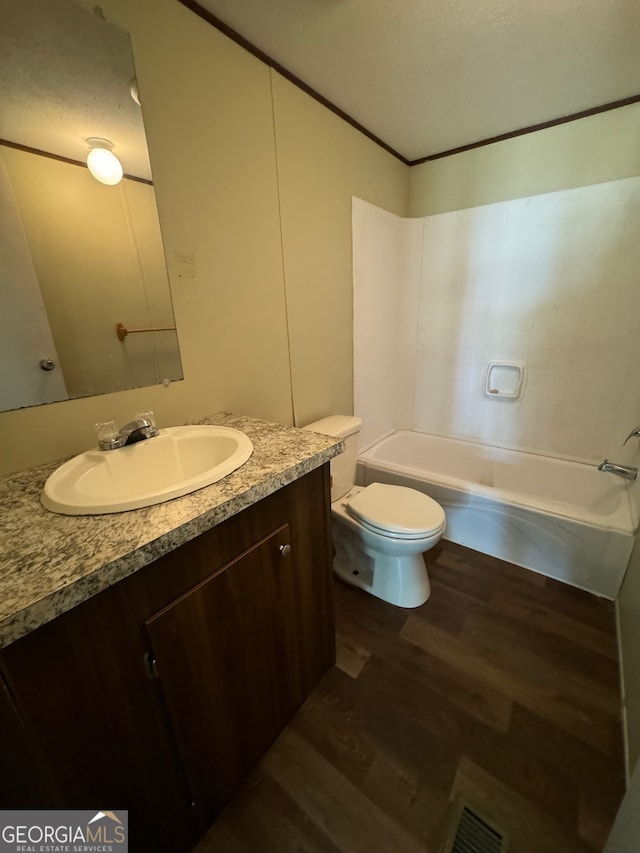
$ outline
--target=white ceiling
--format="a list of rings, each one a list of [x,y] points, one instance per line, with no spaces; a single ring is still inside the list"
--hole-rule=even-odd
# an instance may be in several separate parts
[[[640,94],[640,0],[199,0],[200,4],[406,158],[413,160]]]
[[[366,0],[198,0],[207,9],[410,161],[640,94],[640,0]],[[67,0],[0,0],[0,137],[81,161],[86,155],[86,136],[102,136],[112,140],[127,174],[151,177],[140,109],[129,97],[129,82],[134,73],[127,35]]]
[[[102,137],[110,140],[126,174],[149,179],[151,175],[141,110],[130,96],[130,85],[135,73],[128,34],[69,0],[0,0],[0,138],[78,161],[84,161],[88,152],[86,137]]]

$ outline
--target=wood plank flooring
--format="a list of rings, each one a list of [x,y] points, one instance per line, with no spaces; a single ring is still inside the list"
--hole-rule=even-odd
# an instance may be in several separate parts
[[[525,570],[444,541],[426,556],[433,589],[428,603],[414,610],[400,610],[336,580],[335,595],[338,657],[336,666],[328,673],[198,845],[194,853],[365,853],[439,853],[453,804],[459,796],[483,810],[510,836],[510,853],[589,853],[602,850],[624,789],[617,654],[613,604]]]

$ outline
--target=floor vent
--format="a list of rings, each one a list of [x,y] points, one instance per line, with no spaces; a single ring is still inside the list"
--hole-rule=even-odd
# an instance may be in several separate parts
[[[481,816],[476,809],[465,803],[459,803],[455,809],[447,837],[440,853],[504,853],[507,849],[507,839],[504,833],[489,822],[485,815]]]

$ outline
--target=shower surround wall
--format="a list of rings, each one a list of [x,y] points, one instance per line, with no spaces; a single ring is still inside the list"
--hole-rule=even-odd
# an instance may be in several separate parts
[[[622,449],[622,442],[637,420],[640,400],[636,372],[640,351],[640,299],[637,293],[637,271],[640,267],[640,242],[636,236],[640,212],[640,177],[621,180],[409,220],[399,218],[356,198],[353,202],[354,314],[354,401],[356,413],[364,418],[363,448],[396,429],[408,429],[590,463],[599,463],[605,455],[623,463],[638,462],[637,441]],[[491,399],[483,395],[485,367],[489,361],[521,362],[526,367],[522,400]]]
[[[360,446],[364,448],[380,437],[403,427],[412,428],[419,294],[418,286],[422,253],[423,220],[405,219],[355,198],[353,202],[354,302],[354,410],[364,418],[360,436]]]

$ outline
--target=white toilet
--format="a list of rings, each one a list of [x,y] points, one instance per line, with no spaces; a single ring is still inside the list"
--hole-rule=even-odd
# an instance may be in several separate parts
[[[400,486],[373,483],[365,487],[355,486],[360,418],[336,415],[309,424],[304,428],[320,433],[344,439],[346,447],[345,452],[331,460],[333,539],[335,547],[334,570],[342,580],[359,587],[384,600],[402,607],[416,607],[424,603],[430,595],[430,584],[422,554],[431,548],[440,540],[446,525],[444,510],[437,502],[416,490]]]

